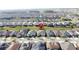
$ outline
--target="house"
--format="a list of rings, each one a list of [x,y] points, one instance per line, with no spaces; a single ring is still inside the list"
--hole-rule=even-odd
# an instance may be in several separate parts
[[[51,30],[46,30],[46,33],[48,37],[55,37],[55,33]]]
[[[31,30],[27,33],[27,37],[36,37],[37,36],[37,32],[33,30]]]
[[[43,37],[47,36],[46,31],[44,30],[38,30],[37,32],[37,36],[40,37],[40,36]]]
[[[73,33],[72,33],[69,31],[65,31],[64,34],[65,37],[73,37]]]

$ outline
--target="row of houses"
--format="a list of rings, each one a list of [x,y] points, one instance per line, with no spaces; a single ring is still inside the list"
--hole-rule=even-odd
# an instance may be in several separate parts
[[[18,42],[20,45],[18,48],[17,45],[15,49],[7,49],[10,47],[11,43],[10,41],[8,42],[5,41],[1,42],[0,43],[0,50],[79,50],[79,43],[75,43],[67,42],[63,42],[49,41],[43,41],[45,40],[35,42],[35,41],[32,40],[31,42],[30,40],[27,42]],[[17,37],[17,39],[18,39],[18,38]],[[35,38],[34,37],[34,39],[35,39]],[[26,39],[25,38],[25,40],[26,40]],[[16,49],[17,48],[19,49]]]
[[[71,22],[21,22],[17,21],[19,22],[0,22],[0,27],[11,26],[38,26],[40,24],[44,24],[42,25],[50,27],[61,26],[70,26]],[[78,24],[77,25],[78,27]]]
[[[17,38],[24,37],[79,37],[79,31],[77,30],[73,30],[65,31],[51,30],[37,30],[39,31],[35,30],[24,29],[17,32],[12,30],[7,31],[9,30],[4,31],[0,31],[0,37],[4,37],[2,36],[7,37],[19,37]]]
[[[73,26],[79,27],[79,22],[74,22],[74,23],[69,21],[61,22],[29,22],[25,21],[24,23],[24,21],[22,22],[16,21],[18,22],[0,22],[0,27],[4,27],[7,26],[11,27],[20,26],[38,26],[39,24],[43,24],[44,26],[51,27],[59,27],[57,26],[62,27],[67,27],[72,25]]]

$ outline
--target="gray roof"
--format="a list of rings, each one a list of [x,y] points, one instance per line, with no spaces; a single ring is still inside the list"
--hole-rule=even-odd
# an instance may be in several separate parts
[[[75,46],[71,43],[67,42],[63,42],[65,43],[60,43],[62,49],[65,50],[76,50]]]
[[[37,36],[44,36],[45,37],[47,35],[45,30],[40,30],[38,31],[37,32]]]

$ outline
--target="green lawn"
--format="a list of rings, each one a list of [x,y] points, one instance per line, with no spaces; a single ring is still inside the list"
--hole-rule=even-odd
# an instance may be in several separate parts
[[[22,26],[24,27],[20,26],[18,26],[13,28],[11,27],[0,27],[0,30],[11,30],[18,31],[23,28],[23,29],[26,28],[33,30],[39,30],[39,28],[35,26],[27,26],[29,27]],[[44,29],[47,30],[68,30],[75,29],[79,29],[79,28],[75,28],[67,27],[49,27],[45,26]]]

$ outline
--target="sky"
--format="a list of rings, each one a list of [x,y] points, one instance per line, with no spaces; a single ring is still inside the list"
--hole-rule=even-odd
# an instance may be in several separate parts
[[[79,8],[79,2],[78,4],[79,1],[77,0],[0,0],[0,10],[7,10],[20,9],[33,9],[46,8]]]

